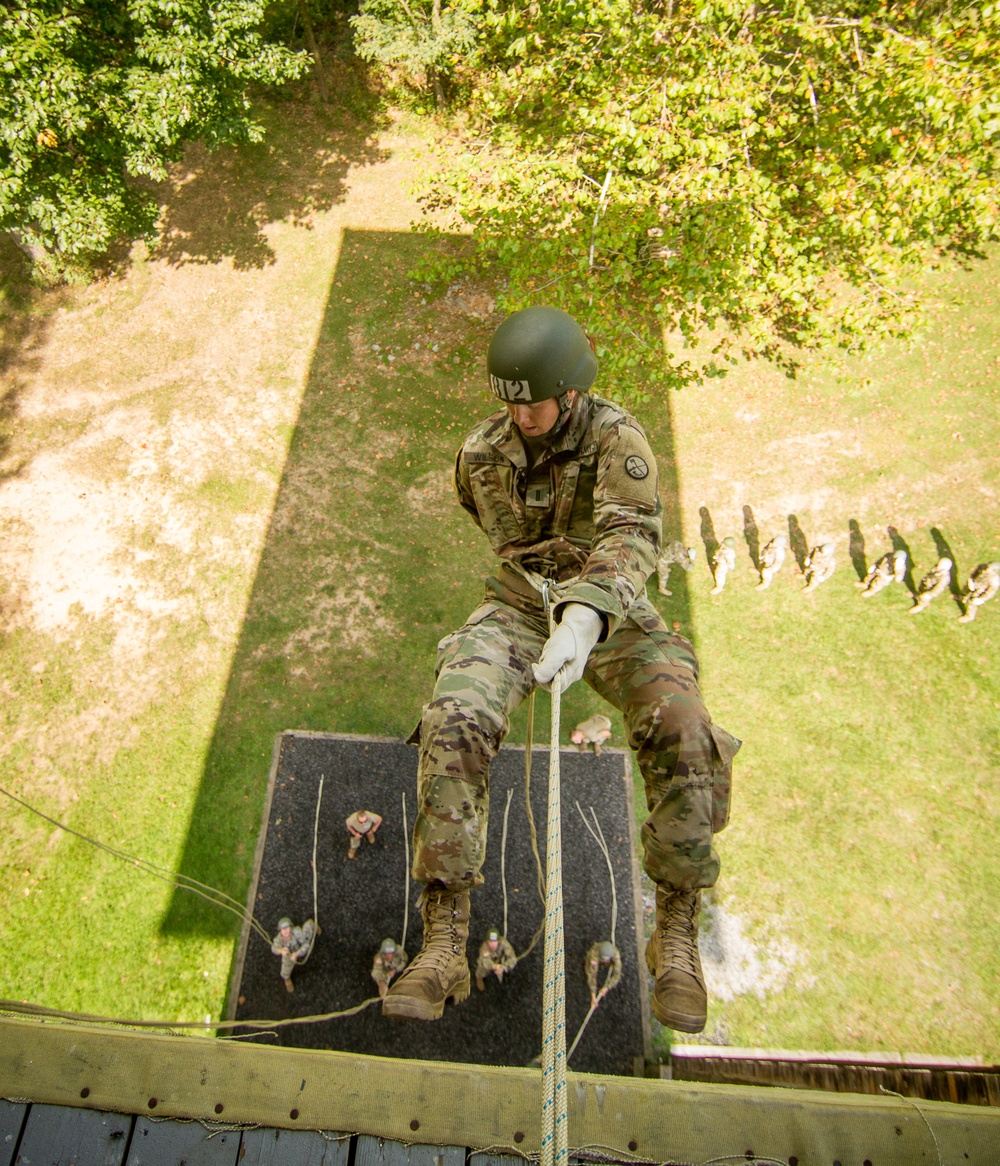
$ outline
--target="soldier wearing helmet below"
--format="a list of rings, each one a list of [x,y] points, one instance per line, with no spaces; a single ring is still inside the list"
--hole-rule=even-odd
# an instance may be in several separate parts
[[[407,961],[407,954],[403,948],[396,944],[392,938],[387,938],[382,941],[379,951],[374,956],[371,973],[371,977],[376,983],[380,996],[384,997],[393,977],[405,968]]]
[[[486,938],[480,946],[475,975],[478,991],[485,991],[485,979],[491,972],[502,983],[505,974],[513,970],[517,962],[517,958],[513,948],[506,937],[502,936],[497,928],[490,928]]]
[[[585,958],[585,974],[591,997],[591,1008],[596,1009],[599,1003],[621,979],[622,967],[621,955],[615,945],[608,941],[594,943],[589,949]],[[603,984],[598,988],[598,979],[602,968],[607,970]]]
[[[296,965],[308,958],[318,931],[313,919],[308,919],[299,927],[295,927],[289,917],[285,916],[278,921],[278,933],[273,937],[271,949],[272,953],[281,957],[280,975],[286,989],[290,993],[294,992],[292,973]]]
[[[501,563],[487,581],[485,599],[462,627],[439,642],[435,690],[412,740],[420,745],[413,873],[426,886],[422,894],[423,947],[386,993],[382,1011],[391,1018],[439,1019],[448,1000],[459,1003],[471,990],[467,953],[471,890],[480,885],[487,830],[489,765],[509,728],[509,714],[537,685],[566,687],[582,678],[621,712],[645,782],[649,816],[642,830],[645,869],[657,886],[657,929],[647,949],[647,964],[656,978],[653,1009],[661,1023],[690,1033],[703,1029],[707,1004],[697,945],[699,891],[715,884],[720,864],[711,839],[727,822],[731,763],[740,742],[711,722],[698,689],[698,665],[690,642],[668,630],[644,591],[661,549],[661,514],[656,464],[642,428],[629,413],[590,392],[599,364],[586,334],[572,318],[555,308],[536,306],[512,313],[492,336],[487,358],[490,386],[504,406],[472,429],[457,455],[454,480],[459,501],[486,535]]]

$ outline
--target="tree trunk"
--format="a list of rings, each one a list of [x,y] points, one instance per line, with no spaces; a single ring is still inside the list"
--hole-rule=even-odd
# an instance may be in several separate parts
[[[442,79],[439,70],[433,67],[429,71],[429,76],[433,89],[438,109],[443,109],[446,104],[444,89]],[[441,33],[441,0],[432,0],[432,12],[431,16],[432,32],[435,40],[439,40]]]
[[[323,64],[315,37],[307,3],[297,5],[297,11],[301,15],[307,48],[314,59],[316,80],[321,100],[325,104],[329,102],[329,90]]]
[[[15,229],[10,229],[7,233],[10,238],[18,248],[29,260],[33,265],[42,261],[48,257],[48,253],[44,247],[26,242]]]

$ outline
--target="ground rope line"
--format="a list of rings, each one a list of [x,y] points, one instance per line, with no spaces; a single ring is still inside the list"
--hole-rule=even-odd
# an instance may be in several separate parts
[[[312,873],[314,908],[313,920],[314,924],[313,936],[306,954],[301,960],[295,961],[296,966],[302,966],[307,963],[311,955],[320,932],[318,916],[318,874],[317,870],[318,830],[325,775],[320,774],[316,808],[314,818],[314,836],[312,858]]]
[[[617,900],[614,873],[609,850],[599,820],[593,807],[588,807],[593,818],[594,828],[590,824],[577,801],[575,805],[585,825],[604,855],[608,869],[611,886],[612,903],[611,924],[611,940],[612,946],[616,944]],[[592,1004],[577,1032],[567,1054],[567,1063],[573,1055],[589,1023],[599,1004]]]
[[[404,918],[400,945],[405,954],[406,948],[406,938],[408,927],[410,862],[409,855],[409,840],[405,791],[402,791],[402,809],[405,861]]]
[[[503,929],[502,934],[506,939],[508,924],[508,900],[505,867],[509,812],[514,787],[508,789],[504,813],[501,846],[501,878],[503,901]]]
[[[245,1019],[229,1021],[176,1021],[129,1019],[65,1011],[25,1002],[0,999],[0,1012],[35,1017],[44,1017],[91,1024],[108,1024],[144,1028],[185,1029],[230,1029],[244,1027],[255,1029],[267,1029],[322,1022],[354,1015],[382,1000],[376,995],[349,1009],[323,1014],[274,1020]]]
[[[148,860],[136,857],[91,837],[51,817],[1,786],[0,793],[56,827],[121,860],[130,863],[150,875],[168,883],[176,889],[188,890],[216,906],[229,911],[251,926],[270,947],[271,937],[248,909],[226,893],[181,873],[169,871]]]

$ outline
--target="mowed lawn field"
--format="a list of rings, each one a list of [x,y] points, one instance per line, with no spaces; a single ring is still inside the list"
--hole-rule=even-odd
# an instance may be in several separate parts
[[[32,292],[5,252],[0,437],[0,758],[4,786],[81,831],[244,898],[275,732],[290,728],[405,736],[430,692],[435,644],[477,604],[489,558],[484,539],[450,497],[450,464],[463,432],[489,409],[482,356],[495,320],[489,288],[430,289],[406,278],[425,248],[408,188],[428,163],[420,124],[337,122],[291,102],[271,109],[267,144],[244,154],[191,155],[164,193],[163,239],[120,276],[85,288]],[[910,619],[903,586],[860,601],[850,549],[870,561],[902,539],[921,575],[946,542],[961,571],[999,555],[996,261],[965,273],[928,275],[935,306],[920,340],[864,359],[808,361],[796,382],[765,366],[737,368],[729,379],[653,400],[639,410],[659,456],[669,531],[700,552],[690,575],[674,572],[674,597],[653,599],[696,640],[711,712],[746,743],[737,761],[732,824],[720,839],[725,871],[706,911],[706,960],[714,991],[707,1038],[742,1045],[1000,1055],[998,792],[1000,603],[963,626],[953,597]],[[199,1019],[222,1010],[238,923],[4,802],[0,810],[0,995],[111,1015]],[[836,541],[840,568],[832,581],[805,597],[792,555],[768,591],[756,593],[748,542],[791,529],[809,542]],[[739,565],[724,593],[711,597],[703,541],[735,535]],[[565,698],[566,728],[602,704],[580,685]]]

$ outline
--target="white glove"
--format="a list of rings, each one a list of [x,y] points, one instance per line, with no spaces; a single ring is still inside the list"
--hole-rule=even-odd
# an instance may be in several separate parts
[[[570,602],[563,608],[561,621],[544,645],[539,662],[532,665],[534,676],[537,683],[548,689],[554,677],[558,677],[560,691],[564,691],[582,677],[590,653],[597,642],[603,629],[603,620],[596,610],[586,605]]]

